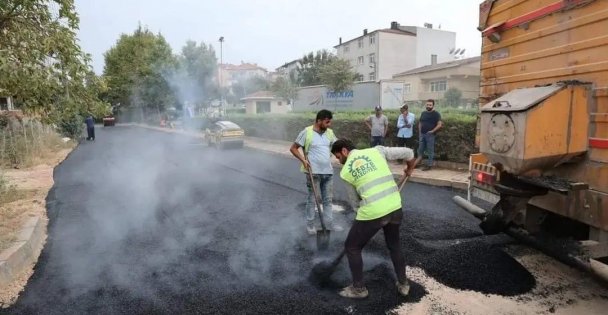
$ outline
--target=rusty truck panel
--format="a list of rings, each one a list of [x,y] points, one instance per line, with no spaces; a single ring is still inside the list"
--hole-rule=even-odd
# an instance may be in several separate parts
[[[608,0],[487,0],[480,5],[479,28],[483,37],[482,46],[480,96],[481,115],[476,142],[480,145],[481,151],[492,163],[517,176],[531,176],[526,172],[534,171],[537,176],[561,178],[572,184],[570,188],[530,199],[531,205],[571,218],[608,233]],[[508,113],[487,107],[501,107],[497,101],[506,98],[513,102],[517,93],[526,94],[538,87],[564,85],[558,94],[550,95],[522,110],[513,109]]]

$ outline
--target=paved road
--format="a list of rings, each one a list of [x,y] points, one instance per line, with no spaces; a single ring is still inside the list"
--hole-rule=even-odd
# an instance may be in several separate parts
[[[339,298],[335,291],[349,281],[346,263],[342,263],[331,284],[320,289],[307,279],[313,264],[338,252],[346,233],[333,233],[331,253],[319,254],[313,239],[305,234],[303,222],[304,179],[295,160],[249,150],[217,151],[181,137],[152,131],[117,127],[99,130],[95,143],[83,142],[55,172],[55,184],[48,198],[49,238],[33,276],[16,304],[6,311],[11,314],[219,314],[331,314],[336,313],[381,314],[403,303],[414,303],[427,293],[423,287],[414,283],[409,298],[401,298],[396,294],[392,270],[381,234],[372,240],[365,252],[366,276],[370,297],[362,302]],[[534,285],[534,278],[500,249],[509,239],[503,236],[487,237],[482,235],[475,220],[451,203],[453,191],[410,183],[404,190],[405,212],[402,243],[409,266],[419,266],[439,281],[452,287],[506,295],[515,295],[529,291]],[[337,179],[335,193],[337,205],[345,199],[343,184]],[[346,225],[353,215],[348,210],[334,215]]]

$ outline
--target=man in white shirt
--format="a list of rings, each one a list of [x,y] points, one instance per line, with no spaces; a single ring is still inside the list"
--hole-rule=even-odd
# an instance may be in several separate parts
[[[409,111],[408,105],[404,104],[401,108],[401,114],[398,119],[397,124],[398,131],[397,136],[397,143],[399,147],[406,147],[412,149],[414,148],[413,135],[413,128],[415,120],[415,115]]]

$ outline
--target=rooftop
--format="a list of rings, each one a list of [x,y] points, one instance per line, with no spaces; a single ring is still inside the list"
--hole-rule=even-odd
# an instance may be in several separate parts
[[[250,94],[240,100],[257,99],[272,99],[279,98],[276,94],[271,91],[260,91]]]
[[[425,66],[417,68],[412,69],[404,72],[393,75],[393,77],[422,73],[456,67],[474,63],[479,63],[482,57],[478,56],[476,57],[457,60]]]
[[[264,68],[259,66],[255,63],[247,63],[241,62],[241,64],[240,65],[226,64],[221,64],[220,67],[225,70],[230,70],[234,71],[243,70],[256,70],[261,69],[259,70],[268,71]]]

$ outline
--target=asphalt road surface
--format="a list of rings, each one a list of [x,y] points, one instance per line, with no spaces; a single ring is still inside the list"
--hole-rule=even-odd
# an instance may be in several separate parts
[[[98,129],[96,142],[83,142],[55,171],[55,185],[48,196],[49,237],[32,277],[15,305],[4,311],[10,314],[248,314],[382,314],[404,303],[416,303],[428,292],[421,285],[413,283],[409,298],[398,297],[392,267],[381,233],[372,240],[364,252],[365,278],[370,297],[359,301],[340,298],[336,291],[350,282],[347,265],[344,260],[328,286],[320,287],[308,279],[313,264],[338,254],[347,232],[332,233],[330,250],[322,254],[317,251],[314,237],[306,236],[304,220],[305,179],[295,160],[245,149],[218,151],[182,137],[148,130],[115,127]],[[418,266],[440,282],[454,288],[511,296],[529,292],[536,281],[527,271],[501,249],[510,239],[504,236],[483,236],[475,220],[451,202],[454,191],[411,183],[403,191],[405,216],[402,228],[402,245],[408,266]],[[347,229],[354,215],[344,203],[345,195],[343,182],[335,175],[334,202],[347,210],[333,214]]]

